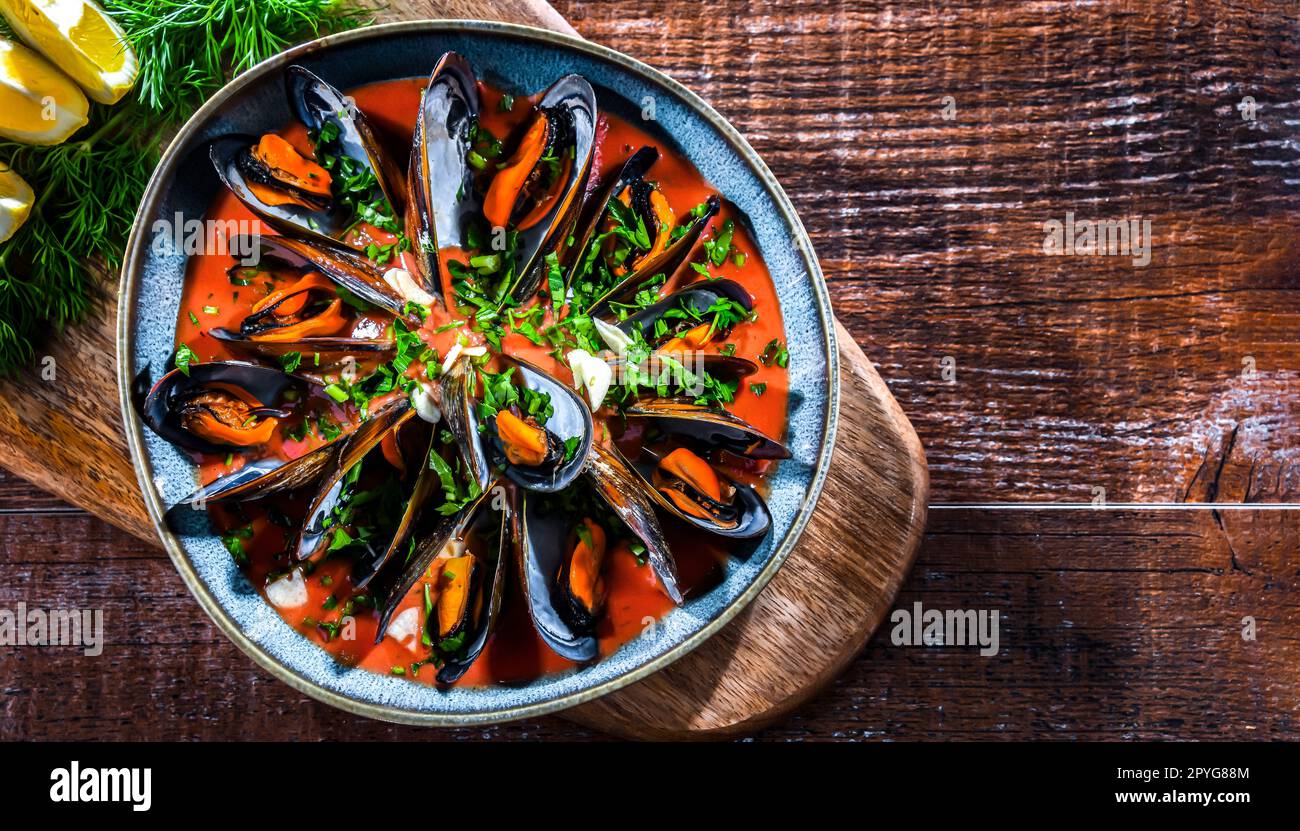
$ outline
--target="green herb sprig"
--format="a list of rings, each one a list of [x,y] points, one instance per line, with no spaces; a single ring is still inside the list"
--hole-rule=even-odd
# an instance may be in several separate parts
[[[99,299],[101,275],[117,270],[136,210],[160,154],[162,141],[231,76],[276,54],[293,43],[364,23],[370,13],[340,0],[210,0],[201,3],[172,0],[108,0],[102,4],[123,26],[140,68],[134,91],[116,106],[92,105],[88,124],[63,144],[38,147],[0,140],[0,155],[38,194],[28,220],[0,250],[0,377],[6,377],[35,360],[37,343],[83,317]],[[0,21],[0,35],[14,37]]]

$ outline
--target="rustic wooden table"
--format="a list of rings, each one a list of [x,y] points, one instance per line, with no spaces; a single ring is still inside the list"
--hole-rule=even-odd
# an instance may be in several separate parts
[[[817,245],[840,318],[878,366],[928,448],[934,506],[924,547],[897,605],[1000,611],[1000,653],[987,659],[970,649],[892,647],[885,627],[839,682],[761,738],[1296,738],[1300,733],[1300,512],[1238,506],[1300,502],[1300,194],[1300,13],[1293,1],[1061,4],[815,2],[555,1],[580,34],[656,65],[705,96],[748,137],[783,182]],[[6,474],[0,474],[0,607],[37,597],[43,606],[104,608],[110,649],[92,674],[72,649],[23,649],[0,652],[4,738],[393,738],[412,730],[358,719],[309,700],[256,669],[202,616],[162,552]],[[1045,229],[1068,216],[1096,221],[1151,220],[1150,256],[1045,255]],[[459,738],[586,738],[591,733],[557,717],[494,728],[427,734]],[[1104,507],[1067,510],[1008,508],[1005,503],[1090,503],[1100,498]],[[1241,637],[1246,617],[1254,619],[1255,640]]]

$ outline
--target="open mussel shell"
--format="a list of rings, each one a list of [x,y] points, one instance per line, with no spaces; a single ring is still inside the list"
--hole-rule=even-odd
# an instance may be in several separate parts
[[[401,552],[407,551],[413,535],[417,534],[427,506],[440,485],[440,479],[427,463],[429,454],[434,452],[437,440],[437,430],[430,430],[428,439],[422,443],[424,454],[412,457],[420,462],[398,524],[389,542],[383,550],[371,556],[359,559],[354,565],[352,576],[353,585],[357,589],[364,589]],[[400,427],[409,425],[408,430],[423,423],[415,419],[408,419]]]
[[[284,462],[273,458],[254,461],[198,489],[172,506],[166,513],[167,524],[175,530],[185,525],[180,518],[184,511],[201,511],[214,504],[237,504],[303,488],[318,480],[326,471],[334,466],[342,441],[334,440],[292,460]]]
[[[705,202],[706,209],[701,215],[692,218],[684,233],[660,251],[647,259],[592,301],[588,309],[593,314],[602,314],[608,311],[610,303],[627,301],[646,285],[657,279],[667,280],[674,277],[692,257],[709,223],[720,209],[720,199],[712,194]],[[583,262],[591,239],[604,221],[609,201],[636,179],[628,179],[625,183],[616,182],[606,200],[606,207],[588,230],[569,275],[570,282]],[[637,162],[640,154],[653,148],[646,147],[633,156],[625,166],[625,173],[619,177],[621,181],[626,175],[626,168]]]
[[[685,309],[697,316],[700,322],[707,322],[708,310],[720,299],[732,300],[751,313],[753,309],[753,299],[745,288],[730,279],[698,281],[672,293],[655,303],[642,309],[615,324],[627,334],[637,329],[647,341],[653,343],[655,339],[655,324],[671,310]],[[726,336],[726,331],[720,331],[714,334],[715,340]],[[681,319],[670,320],[671,323],[681,323]]]
[[[392,578],[384,578],[382,587],[376,580],[377,596],[382,597],[376,643],[381,641],[396,611],[412,588],[450,543],[464,539],[475,525],[483,528],[494,522],[499,533],[494,559],[475,558],[476,574],[471,589],[477,596],[466,605],[468,627],[458,650],[440,653],[443,663],[436,677],[439,684],[449,684],[459,679],[479,656],[495,628],[503,600],[511,532],[510,511],[496,503],[491,489],[485,491],[455,514],[435,517],[429,527],[419,528],[415,551],[403,569]],[[490,511],[490,507],[502,507],[499,518]]]
[[[249,446],[215,440],[195,434],[184,425],[187,414],[192,416],[198,397],[210,393],[237,397],[252,410],[251,414],[275,417],[285,414],[281,409],[287,403],[284,395],[304,392],[307,385],[304,380],[275,369],[247,363],[229,361],[190,364],[187,374],[179,369],[173,370],[158,381],[138,405],[143,420],[160,437],[181,448],[202,453],[217,453],[245,449]]]
[[[352,359],[359,361],[370,359],[387,360],[394,348],[393,340],[385,338],[311,337],[286,341],[262,340],[223,328],[214,328],[209,333],[213,338],[224,343],[233,350],[247,356],[276,361],[297,351],[302,357],[301,371],[314,377],[324,372],[337,369]]]
[[[318,131],[328,123],[338,124],[339,136],[331,150],[361,162],[374,173],[383,194],[395,212],[395,216],[400,216],[405,204],[400,170],[383,151],[368,121],[353,100],[302,66],[292,65],[286,71],[286,95],[299,120],[312,132]]]
[[[591,207],[586,208],[580,220],[582,230],[577,239],[577,243],[569,252],[573,259],[566,271],[564,283],[566,290],[572,285],[584,257],[593,240],[600,231],[602,225],[608,214],[610,201],[616,197],[633,182],[642,180],[659,157],[659,151],[653,146],[644,146],[633,153],[616,173],[600,185],[593,199],[589,200]]]
[[[369,453],[380,445],[386,435],[397,430],[416,414],[407,398],[399,398],[361,424],[349,434],[336,455],[333,465],[321,478],[305,514],[305,519],[288,546],[296,560],[314,559],[323,553],[325,539],[330,530],[326,522],[343,497],[343,480],[348,471],[362,462]]]
[[[513,535],[520,582],[534,627],[544,643],[560,656],[579,663],[585,663],[599,657],[598,642],[591,628],[573,620],[570,605],[558,580],[567,553],[566,548],[571,518],[564,513],[544,504],[544,498],[522,491],[515,491],[516,504],[513,511]]]
[[[496,417],[488,418],[484,429],[489,461],[494,467],[501,469],[510,480],[526,490],[549,493],[566,489],[581,473],[593,443],[594,427],[591,412],[587,405],[574,391],[531,363],[518,358],[511,358],[518,370],[522,386],[550,397],[553,413],[545,425],[549,447],[546,457],[540,465],[530,466],[510,463],[498,429]],[[567,455],[563,442],[576,437],[580,439],[571,455]]]
[[[720,448],[739,456],[754,459],[790,459],[790,451],[779,442],[767,436],[742,419],[724,410],[701,406],[689,401],[667,398],[638,401],[626,409],[626,416],[651,420],[661,431],[695,440],[705,449]]]
[[[504,598],[506,576],[511,555],[511,535],[510,512],[505,510],[499,512],[499,518],[494,518],[491,511],[480,510],[475,518],[481,526],[496,522],[496,546],[495,557],[484,562],[484,558],[475,556],[479,574],[471,589],[475,596],[467,606],[464,637],[459,648],[453,651],[440,652],[443,662],[436,676],[437,683],[444,685],[451,684],[460,679],[482,652],[494,631]]]
[[[701,508],[700,514],[686,511],[654,485],[655,472],[661,461],[660,455],[643,449],[641,457],[631,466],[644,481],[644,486],[653,497],[658,506],[693,526],[713,534],[736,539],[754,539],[767,533],[771,526],[771,516],[764,500],[753,487],[733,480],[714,467],[713,472],[726,489],[728,485],[732,490],[730,503],[714,505],[717,516],[710,515],[708,496],[694,491],[688,484],[682,491],[695,496]]]
[[[445,53],[432,72],[422,98],[413,137],[407,183],[406,234],[412,241],[412,252],[426,290],[438,297],[443,293],[438,251],[448,248],[464,249],[466,227],[481,209],[481,202],[474,185],[474,170],[468,161],[473,129],[479,118],[480,101],[474,72],[467,61],[456,53]]]
[[[264,262],[275,269],[290,268],[302,273],[314,270],[318,271],[343,289],[369,304],[395,315],[404,315],[406,300],[384,281],[382,271],[363,254],[334,242],[318,239],[310,241],[291,236],[259,235],[250,240],[242,239],[237,243],[242,246],[231,250],[255,251],[255,256],[235,267],[243,275],[255,274]]]
[[[597,492],[646,547],[647,558],[666,594],[676,603],[682,603],[682,595],[677,583],[676,564],[661,527],[654,513],[652,495],[647,494],[648,484],[614,448],[593,445],[585,470],[588,479]]]
[[[550,132],[546,148],[560,163],[562,171],[567,173],[549,210],[520,230],[517,279],[511,293],[515,301],[523,302],[535,294],[546,276],[545,257],[566,242],[576,224],[592,166],[598,110],[594,91],[585,78],[572,74],[558,79],[545,93],[537,106],[541,115],[547,118]],[[529,211],[522,198],[510,218],[513,225]]]
[[[456,362],[442,379],[443,413],[448,428],[456,441],[462,460],[481,489],[486,489],[490,478],[489,465],[480,437],[473,394],[475,386],[474,372],[470,360],[463,359]]]
[[[404,205],[404,194],[399,186],[401,177],[382,151],[363,115],[351,100],[303,67],[291,65],[286,72],[286,91],[291,107],[309,131],[318,131],[328,122],[338,126],[338,138],[330,144],[329,152],[350,158],[373,173],[380,189],[398,217]],[[250,163],[250,150],[260,141],[258,136],[230,135],[215,139],[209,145],[209,155],[220,178],[239,200],[257,216],[282,231],[337,243],[353,223],[352,208],[336,198],[321,201],[307,200],[311,207],[293,203],[271,205],[259,198],[249,184],[269,175],[255,163]],[[274,177],[259,183],[275,188]]]
[[[219,177],[225,185],[253,214],[281,232],[306,235],[312,238],[335,241],[344,233],[350,221],[350,210],[336,200],[317,209],[308,208],[298,204],[270,205],[259,198],[250,186],[250,182],[258,183],[247,161],[259,138],[251,135],[236,134],[215,138],[208,146],[208,153]]]

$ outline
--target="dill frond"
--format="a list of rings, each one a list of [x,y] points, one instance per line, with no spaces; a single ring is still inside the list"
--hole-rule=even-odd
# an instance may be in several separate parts
[[[162,140],[232,76],[297,42],[365,23],[364,10],[330,0],[212,0],[208,2],[175,2],[171,0],[108,1],[103,4],[121,23],[141,65],[135,89],[127,99],[113,107],[93,105],[89,122],[64,144],[38,147],[0,140],[0,160],[7,161],[38,194],[27,223],[0,249],[0,378],[34,361],[37,343],[83,317],[94,304],[99,270],[118,269],[134,215],[159,156]],[[12,37],[1,21],[0,34]]]

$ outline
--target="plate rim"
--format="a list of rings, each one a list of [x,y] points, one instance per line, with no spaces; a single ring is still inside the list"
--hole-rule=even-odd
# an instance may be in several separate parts
[[[441,20],[423,19],[373,25],[329,35],[290,48],[241,73],[215,92],[185,123],[168,144],[148,182],[127,241],[117,295],[116,359],[119,400],[130,458],[151,523],[185,585],[220,631],[259,666],[301,693],[350,713],[388,722],[420,726],[472,726],[500,723],[553,713],[597,699],[661,670],[700,646],[735,618],[767,585],[801,539],[822,492],[834,449],[840,402],[840,370],[834,318],[825,279],[811,241],[794,207],[771,171],[745,138],[707,102],[661,71],[613,49],[575,36],[527,25],[483,20]],[[164,194],[161,180],[179,160],[180,149],[228,99],[248,85],[306,55],[330,49],[336,45],[411,33],[428,34],[493,34],[573,50],[614,64],[676,97],[709,123],[750,167],[775,204],[807,269],[817,312],[823,326],[828,375],[827,406],[820,449],[808,491],[790,527],[767,564],[740,594],[694,634],[635,668],[599,684],[539,702],[497,709],[454,713],[419,711],[356,699],[327,688],[287,666],[247,636],[198,575],[182,544],[163,522],[164,509],[146,463],[142,422],[131,403],[131,363],[137,282],[148,247],[146,221]]]

